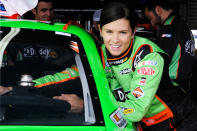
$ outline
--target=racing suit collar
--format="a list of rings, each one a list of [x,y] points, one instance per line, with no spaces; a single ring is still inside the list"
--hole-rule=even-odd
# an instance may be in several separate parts
[[[174,17],[175,17],[175,12],[173,12],[163,21],[162,25],[166,25],[171,23],[172,22]],[[169,21],[170,21],[170,22],[169,23]]]
[[[114,57],[110,54],[108,50],[106,48],[107,60],[109,64],[110,65],[118,65],[123,63],[127,61],[130,56],[132,52],[133,39],[132,39],[129,47],[124,53],[118,56]]]

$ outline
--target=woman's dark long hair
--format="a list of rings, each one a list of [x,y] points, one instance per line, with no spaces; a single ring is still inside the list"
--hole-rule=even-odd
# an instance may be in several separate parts
[[[126,4],[122,2],[118,2],[114,1],[115,2],[110,2],[105,5],[101,13],[100,20],[100,27],[104,26],[104,25],[117,20],[123,18],[127,19],[127,21],[128,19],[133,32],[136,25],[137,16],[134,12],[134,10],[131,10]]]

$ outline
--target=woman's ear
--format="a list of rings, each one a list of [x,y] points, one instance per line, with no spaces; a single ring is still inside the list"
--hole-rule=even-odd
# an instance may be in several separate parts
[[[132,36],[132,40],[134,38],[136,31],[136,27],[134,27]]]
[[[134,26],[133,34],[135,34],[137,28],[135,27]]]
[[[102,30],[100,24],[98,24],[99,31],[100,33],[101,38],[102,36]]]

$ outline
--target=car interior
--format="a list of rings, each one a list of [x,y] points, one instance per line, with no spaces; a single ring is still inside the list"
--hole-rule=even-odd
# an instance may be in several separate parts
[[[95,108],[92,99],[94,94],[90,95],[89,83],[86,77],[86,72],[83,68],[90,68],[84,66],[79,52],[76,52],[71,45],[70,42],[74,40],[77,44],[81,42],[79,38],[70,34],[62,34],[58,32],[50,31],[17,28],[18,32],[16,33],[8,41],[3,43],[6,44],[3,57],[3,63],[0,69],[0,85],[5,87],[12,86],[13,90],[0,96],[0,124],[3,125],[30,125],[28,124],[35,125],[91,125],[96,123],[95,113]],[[76,65],[79,71],[79,77],[65,82],[58,81],[52,83],[52,86],[44,86],[41,88],[37,88],[31,84],[20,84],[24,81],[24,77],[29,77],[33,80],[60,72],[64,71],[66,69],[71,67],[72,65]],[[53,96],[58,96],[62,94],[75,94],[84,100],[84,108],[83,112],[77,113],[69,113],[71,106],[68,102],[60,100],[52,99]],[[9,34],[10,28],[11,27],[4,27],[0,29],[7,34],[2,34],[1,41]],[[27,79],[24,83],[32,82]]]

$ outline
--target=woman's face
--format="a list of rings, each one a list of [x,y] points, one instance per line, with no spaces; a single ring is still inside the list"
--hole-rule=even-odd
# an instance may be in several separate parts
[[[133,34],[132,30],[130,26],[130,22],[126,19],[123,18],[104,25],[101,30],[101,36],[103,37],[104,43],[106,47],[113,57],[118,56],[125,52],[129,47],[134,34]]]

